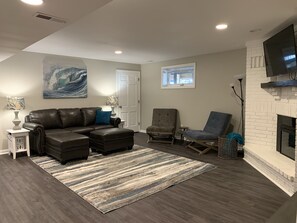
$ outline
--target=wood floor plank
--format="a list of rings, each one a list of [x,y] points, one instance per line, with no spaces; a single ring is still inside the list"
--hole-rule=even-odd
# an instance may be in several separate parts
[[[249,223],[265,222],[289,197],[265,177],[241,159],[235,160],[225,160],[218,158],[214,152],[201,156],[191,150],[184,148],[184,144],[178,142],[174,145],[153,143],[146,144],[147,136],[138,132],[135,136],[135,143],[144,146],[202,161],[211,163],[217,166],[216,169],[198,176],[129,205],[111,212],[104,215],[54,178],[37,166],[27,157],[23,156],[13,160],[7,155],[0,156],[0,222],[6,223],[17,222],[31,223],[50,222],[60,223],[64,222],[85,223],[101,222],[116,223],[139,223],[143,222],[154,223],[165,222],[184,223],[188,222],[211,223],[240,222]]]

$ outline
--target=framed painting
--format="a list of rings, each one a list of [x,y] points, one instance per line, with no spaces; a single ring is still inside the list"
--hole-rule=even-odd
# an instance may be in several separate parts
[[[46,99],[74,98],[87,98],[87,71],[86,66],[77,65],[79,66],[65,64],[51,63],[44,60],[43,69],[43,98]]]

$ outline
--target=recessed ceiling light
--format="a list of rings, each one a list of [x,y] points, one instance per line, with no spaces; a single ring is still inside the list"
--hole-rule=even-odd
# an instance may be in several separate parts
[[[118,55],[124,53],[122,51],[118,50],[117,49],[114,53]]]
[[[43,0],[21,0],[22,2],[30,5],[42,5],[43,4]]]
[[[227,29],[228,27],[228,25],[226,24],[218,24],[216,27],[216,29],[221,30]]]

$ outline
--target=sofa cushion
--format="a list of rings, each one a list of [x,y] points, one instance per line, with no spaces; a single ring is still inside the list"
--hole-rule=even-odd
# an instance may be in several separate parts
[[[63,128],[71,127],[76,126],[81,126],[83,125],[83,121],[81,113],[79,108],[70,108],[66,109],[58,109],[59,113],[62,123]]]
[[[88,108],[81,108],[81,112],[83,120],[83,125],[85,126],[94,125],[96,120],[96,111],[99,110],[101,111],[101,108],[99,107],[90,107]]]
[[[99,125],[101,124],[106,125],[110,124],[111,111],[103,111],[97,110],[96,113],[96,124],[100,124]]]
[[[65,130],[75,133],[87,135],[92,131],[96,130],[95,129],[91,127],[67,127],[69,128],[65,128]]]
[[[62,124],[58,113],[57,109],[46,109],[42,110],[39,110],[31,111],[29,115],[30,122],[36,123],[40,124],[44,126],[44,129],[49,129],[62,128]]]
[[[71,132],[64,129],[47,129],[49,130],[45,130],[45,135],[56,134],[63,134]]]
[[[91,125],[93,126],[88,126],[94,128],[96,130],[101,129],[114,128],[114,126],[112,125]]]

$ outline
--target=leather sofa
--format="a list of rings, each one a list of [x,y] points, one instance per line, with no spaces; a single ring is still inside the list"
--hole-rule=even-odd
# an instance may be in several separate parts
[[[110,123],[107,125],[101,125],[95,124],[96,116],[96,111],[102,109],[99,107],[90,107],[86,108],[74,108],[52,109],[48,109],[31,111],[25,118],[25,123],[23,124],[23,128],[30,130],[29,134],[30,142],[30,149],[35,152],[39,155],[44,155],[46,152],[46,138],[50,136],[51,134],[55,135],[60,134],[75,133],[84,135],[89,136],[90,132],[100,129],[115,128],[120,124],[121,120],[120,118],[110,118]]]
[[[89,145],[93,152],[98,152],[104,154],[102,155],[106,155],[116,150],[120,149],[127,148],[130,150],[133,148],[134,142],[134,131],[129,129],[127,129],[121,128],[123,129],[115,128],[111,128],[107,129],[102,129],[91,132],[89,138]]]

